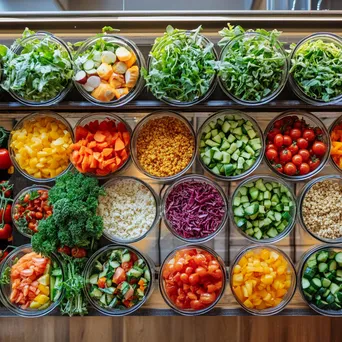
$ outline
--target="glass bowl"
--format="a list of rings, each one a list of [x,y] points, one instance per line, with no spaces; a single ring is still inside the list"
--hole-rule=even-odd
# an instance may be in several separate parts
[[[93,45],[99,40],[104,40],[125,48],[129,51],[134,53],[136,57],[136,61],[133,65],[137,65],[139,69],[139,74],[142,67],[146,67],[145,60],[141,52],[137,46],[134,42],[128,39],[121,36],[117,36],[112,34],[103,34],[103,35],[92,37],[86,40],[83,44],[77,51],[74,57],[75,73],[79,71],[76,67],[75,61],[79,56],[87,51],[87,50],[92,49]],[[140,73],[138,80],[134,87],[130,90],[128,94],[117,99],[109,101],[108,102],[99,100],[94,97],[88,92],[86,91],[80,83],[74,80],[74,84],[80,93],[85,99],[94,104],[105,107],[113,107],[111,108],[122,106],[128,103],[138,96],[141,92],[143,88],[145,83],[143,78]]]
[[[289,82],[292,89],[296,96],[305,102],[312,105],[319,106],[323,106],[331,104],[336,104],[342,100],[342,89],[339,95],[331,99],[330,101],[326,102],[321,99],[317,99],[310,96],[306,94],[302,88],[297,82],[294,78],[293,71],[290,70]],[[332,43],[336,45],[342,51],[342,39],[340,36],[330,33],[326,33],[322,32],[320,33],[316,33],[308,36],[299,41],[296,46],[293,50],[291,54],[290,60],[293,61],[295,57],[299,51],[306,44],[313,41],[321,40],[325,43]],[[314,74],[312,80],[314,80],[316,76]],[[292,66],[292,61],[290,65]]]
[[[287,183],[281,179],[277,177],[268,176],[264,175],[256,175],[245,180],[238,185],[233,194],[232,199],[229,206],[229,210],[233,225],[240,234],[252,242],[262,244],[276,243],[286,237],[290,233],[294,226],[296,222],[296,213],[297,211],[296,198],[293,192]],[[271,237],[267,239],[258,239],[253,237],[249,235],[240,228],[234,218],[234,211],[233,206],[234,200],[237,195],[242,187],[249,189],[250,188],[245,186],[251,182],[255,182],[260,179],[266,182],[274,182],[286,188],[288,192],[287,195],[290,196],[293,203],[293,205],[290,211],[291,219],[287,226],[279,234],[274,237]]]
[[[28,238],[31,238],[34,233],[33,231],[28,228],[27,227],[26,231],[20,228],[17,222],[14,218],[16,211],[15,207],[18,202],[20,198],[24,197],[26,193],[30,193],[33,191],[44,190],[49,191],[50,187],[43,185],[32,185],[34,186],[27,187],[21,190],[16,196],[13,201],[13,202],[11,210],[12,222],[15,227],[19,233]]]
[[[79,126],[83,127],[92,122],[97,121],[100,123],[104,121],[111,121],[117,124],[119,123],[123,124],[129,133],[131,140],[132,138],[132,130],[129,124],[123,119],[117,115],[112,113],[97,113],[95,114],[89,114],[81,118],[76,124],[74,129],[75,141],[77,143],[77,133],[76,131]],[[115,171],[103,176],[97,175],[93,173],[86,173],[86,175],[92,176],[101,179],[107,179],[112,176],[122,172],[127,169],[130,164],[131,160],[130,151],[130,144],[128,144],[126,148],[128,151],[128,157],[126,161]]]
[[[190,174],[184,176],[180,179],[171,184],[164,194],[162,201],[162,215],[165,223],[170,232],[179,239],[185,242],[190,243],[203,243],[213,239],[216,235],[220,233],[225,226],[226,222],[228,218],[228,212],[227,210],[228,202],[225,195],[223,189],[219,185],[208,178],[204,176],[195,174]],[[201,238],[188,238],[184,237],[177,233],[172,225],[172,223],[168,220],[166,210],[166,205],[168,197],[173,190],[184,183],[188,183],[189,182],[197,182],[209,185],[212,189],[216,191],[218,195],[222,198],[223,206],[224,213],[221,221],[217,227],[215,231],[208,235]]]
[[[306,124],[312,127],[318,127],[322,132],[322,140],[326,146],[326,151],[324,155],[321,159],[321,161],[317,168],[308,173],[304,175],[297,175],[291,176],[284,173],[279,172],[266,157],[266,150],[264,160],[269,168],[280,177],[285,179],[289,181],[302,181],[311,178],[322,170],[328,161],[329,159],[331,146],[329,133],[325,126],[323,122],[313,114],[309,112],[305,111],[297,110],[290,110],[282,113],[275,117],[268,125],[265,130],[264,134],[265,146],[267,146],[268,138],[269,133],[274,127],[275,122],[281,119],[292,116],[297,116],[301,120],[305,120]],[[282,133],[283,133],[286,126],[280,128]]]
[[[168,97],[164,97],[160,98],[160,100],[169,105],[179,107],[189,107],[199,103],[205,100],[213,93],[215,89],[217,84],[217,81],[216,72],[212,77],[210,84],[210,85],[207,92],[201,96],[196,98],[192,101],[185,102],[183,101],[179,101]],[[200,34],[197,36],[200,36],[206,47],[210,45],[212,45],[212,51],[214,55],[215,61],[219,58],[215,50],[214,45],[209,39],[204,36]],[[155,58],[150,55],[148,59],[148,62],[147,69],[149,73],[153,70],[153,65],[155,62]],[[188,35],[189,34],[193,31],[187,31]],[[156,98],[157,96],[152,92],[152,93]]]
[[[227,82],[223,80],[221,75],[218,76],[219,84],[224,93],[235,102],[243,105],[252,106],[262,105],[267,103],[271,101],[277,97],[281,93],[285,86],[288,78],[289,66],[289,61],[286,55],[286,53],[279,41],[276,41],[273,47],[273,51],[280,54],[283,58],[284,64],[280,78],[278,87],[271,93],[259,100],[251,101],[242,99],[229,90],[227,86]],[[244,34],[240,34],[229,41],[223,48],[220,55],[220,62],[223,63],[225,58],[230,52],[234,52],[236,49],[236,44],[241,41],[252,41],[256,38],[258,40],[262,38],[266,43],[271,43],[271,40],[266,36],[260,33],[256,32],[245,32]]]
[[[334,310],[321,308],[314,304],[309,301],[304,292],[302,285],[302,279],[304,268],[310,260],[313,255],[322,251],[327,251],[342,252],[342,246],[334,246],[327,244],[323,244],[321,245],[317,245],[312,247],[303,254],[299,262],[297,269],[298,270],[297,281],[299,285],[299,291],[303,299],[309,307],[318,313],[325,316],[336,317],[342,317],[342,310]],[[341,285],[340,288],[341,290]]]
[[[114,243],[123,244],[127,244],[139,241],[146,237],[153,228],[158,224],[160,217],[160,205],[158,196],[155,192],[150,185],[135,177],[123,176],[119,176],[121,177],[116,177],[106,182],[103,186],[105,190],[116,183],[122,182],[129,181],[135,182],[146,189],[150,193],[154,200],[155,206],[155,215],[152,223],[148,229],[142,234],[133,238],[129,239],[120,238],[119,236],[112,235],[104,228],[103,234],[107,239]],[[111,214],[115,214],[115,210],[113,206],[107,206],[111,209],[109,210]],[[146,211],[144,215],[147,215]],[[117,216],[117,222],[119,219]],[[140,225],[140,222],[136,223]],[[101,204],[99,202],[99,207]],[[127,211],[129,208],[127,206]]]
[[[148,257],[143,255],[140,251],[130,246],[120,245],[116,245],[112,244],[103,247],[94,253],[88,260],[84,270],[84,276],[85,280],[84,292],[90,304],[98,311],[102,314],[110,316],[124,316],[132,313],[139,309],[149,298],[153,292],[154,284],[155,267],[152,260]],[[89,281],[96,263],[101,259],[109,255],[113,252],[118,249],[127,250],[136,254],[139,258],[143,260],[147,266],[150,276],[150,280],[143,299],[133,306],[129,308],[117,308],[117,309],[106,306],[106,307],[101,306],[90,294],[92,287]]]
[[[337,162],[335,162],[334,157],[333,159],[331,152],[332,154],[333,144],[334,144],[331,138],[332,133],[334,129],[337,125],[342,125],[342,116],[340,116],[332,123],[329,129],[330,140],[331,142],[330,160],[331,163],[336,169],[337,170],[342,173],[342,168],[338,166]],[[342,131],[342,128],[341,129]],[[341,141],[342,143],[342,140]]]
[[[277,314],[283,310],[291,300],[295,293],[297,281],[295,268],[290,258],[283,251],[278,248],[274,246],[253,245],[245,248],[241,249],[234,260],[230,269],[230,276],[229,274],[231,291],[234,296],[236,300],[244,310],[251,314],[258,316],[269,316]],[[242,257],[244,257],[247,252],[252,251],[260,251],[264,249],[269,250],[281,255],[285,259],[288,264],[288,269],[291,275],[291,283],[286,294],[284,296],[282,301],[276,306],[263,309],[250,308],[245,305],[238,297],[236,293],[233,288],[233,281],[234,269]]]
[[[316,178],[307,183],[303,188],[299,196],[298,203],[298,218],[301,225],[306,232],[316,239],[324,243],[335,244],[337,244],[342,243],[342,237],[334,239],[330,239],[328,238],[322,237],[310,230],[305,223],[303,215],[303,209],[302,211],[303,203],[304,201],[306,196],[310,190],[315,184],[325,181],[334,181],[339,183],[342,188],[342,176],[338,175],[330,175],[328,176],[324,176]],[[327,201],[329,202],[328,198]]]
[[[70,62],[70,70],[72,70],[72,56],[68,46],[63,40],[59,38],[48,32],[40,31],[24,39],[12,49],[15,54],[21,54],[22,51],[25,44],[30,43],[37,40],[42,40],[48,38],[50,42],[54,43],[56,47],[59,47],[59,49],[66,53]],[[63,100],[70,90],[72,86],[72,80],[71,78],[67,83],[62,91],[53,98],[43,101],[39,102],[25,99],[14,91],[10,89],[9,92],[13,98],[24,105],[37,107],[44,106],[50,106],[58,103]]]
[[[168,255],[163,262],[160,269],[159,280],[159,286],[161,294],[164,300],[169,307],[177,313],[184,316],[195,316],[205,314],[212,310],[220,300],[224,294],[227,280],[227,274],[225,265],[223,259],[213,250],[203,245],[185,245],[177,248]],[[165,283],[163,276],[165,268],[168,263],[172,263],[172,259],[175,257],[176,253],[185,250],[191,250],[193,249],[204,253],[208,253],[212,256],[217,260],[219,264],[219,268],[222,272],[222,286],[221,290],[217,296],[216,300],[205,308],[196,310],[194,309],[183,309],[179,308],[172,302],[167,293]]]
[[[72,165],[69,161],[69,165],[61,173],[54,177],[50,178],[37,178],[29,174],[21,168],[16,160],[14,151],[11,147],[13,132],[18,129],[22,128],[24,123],[28,121],[33,121],[38,118],[42,118],[49,117],[57,120],[64,124],[68,132],[70,133],[71,139],[74,143],[74,136],[72,128],[69,122],[59,114],[49,111],[42,112],[36,112],[28,115],[24,117],[16,123],[12,130],[8,143],[8,149],[10,154],[10,158],[16,170],[23,176],[29,180],[33,182],[44,183],[53,181],[67,172],[71,167]]]
[[[182,175],[188,171],[191,167],[196,157],[196,145],[195,132],[192,126],[185,117],[178,113],[171,111],[164,111],[162,110],[153,112],[146,116],[141,120],[139,121],[134,130],[131,141],[131,151],[132,159],[135,165],[139,171],[148,177],[161,182],[169,182],[174,180]],[[138,159],[137,146],[137,141],[139,137],[140,133],[144,126],[152,120],[164,118],[164,117],[168,117],[176,119],[183,123],[187,128],[189,132],[193,138],[193,153],[191,159],[188,164],[184,169],[177,173],[173,175],[162,177],[155,176],[149,173],[143,168]]]
[[[222,110],[208,117],[198,130],[197,135],[197,153],[198,159],[202,168],[206,171],[210,173],[210,175],[217,179],[224,181],[236,181],[246,177],[256,170],[262,161],[265,149],[265,145],[262,131],[260,127],[256,121],[252,117],[245,113],[237,110]],[[212,121],[215,121],[230,115],[236,115],[243,119],[251,122],[254,131],[256,131],[257,135],[256,137],[259,137],[261,141],[261,147],[259,155],[252,166],[244,172],[238,175],[232,176],[222,176],[224,175],[214,173],[202,160],[200,155],[201,151],[201,139],[206,129]]]
[[[11,303],[9,299],[11,292],[11,284],[0,284],[0,298],[3,305],[9,310],[15,314],[22,317],[31,318],[41,317],[46,315],[51,312],[58,307],[62,299],[64,294],[64,290],[63,289],[57,301],[52,302],[50,306],[44,309],[23,309],[18,306]],[[11,252],[8,255],[0,265],[0,273],[1,275],[5,272],[7,267],[12,267],[15,263],[17,258],[20,258],[27,254],[32,252],[32,247],[29,243],[16,248]],[[51,261],[57,264],[58,268],[62,269],[62,276],[64,280],[64,273],[63,266],[58,257],[53,253],[50,258]]]

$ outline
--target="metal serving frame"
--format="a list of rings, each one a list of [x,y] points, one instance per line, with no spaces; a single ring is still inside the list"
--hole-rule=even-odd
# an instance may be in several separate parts
[[[342,35],[342,12],[272,12],[250,11],[232,12],[196,12],[100,12],[10,13],[0,14],[0,43],[10,45],[21,33],[26,26],[34,30],[50,31],[67,41],[74,42],[85,39],[100,32],[103,26],[108,25],[121,30],[120,34],[133,40],[139,47],[146,58],[155,38],[163,33],[166,26],[170,24],[178,28],[191,29],[203,24],[203,33],[216,44],[219,39],[218,31],[228,23],[241,25],[246,28],[254,28],[277,29],[283,32],[281,39],[289,44],[298,41],[305,36],[315,32],[324,31]],[[186,116],[196,131],[208,116],[222,109],[237,109],[245,111],[254,117],[263,129],[280,112],[290,109],[304,109],[312,112],[323,120],[327,127],[342,114],[342,103],[324,107],[315,107],[298,100],[287,86],[277,99],[265,105],[251,108],[236,104],[229,100],[218,87],[208,100],[202,103],[185,109],[171,107],[157,100],[145,90],[137,99],[122,107],[114,109],[98,107],[86,102],[74,88],[61,103],[47,108],[26,107],[16,102],[8,95],[3,93],[0,99],[0,124],[10,130],[18,119],[34,111],[53,110],[64,116],[74,126],[79,118],[89,113],[104,112],[113,112],[122,117],[134,128],[138,121],[147,114],[155,110],[174,110]],[[158,269],[165,256],[172,250],[183,243],[172,235],[162,222],[159,227],[155,227],[143,241],[131,244],[153,259]],[[211,241],[204,244],[214,249],[225,261],[227,267],[240,249],[251,243],[239,234],[228,219],[226,227]],[[298,222],[291,234],[276,245],[286,252],[296,264],[304,252],[312,246],[319,243],[301,228]],[[157,286],[148,302],[133,315],[152,315],[167,316],[176,314],[164,302]],[[248,315],[235,300],[228,286],[225,293],[216,307],[206,315],[233,316]],[[291,302],[279,315],[294,316],[317,315],[303,301],[297,291]],[[123,174],[141,178],[152,186],[157,193],[162,194],[166,186],[147,178],[132,165]],[[12,178],[14,185],[14,195],[27,186],[33,184],[15,172]],[[217,182],[224,188],[229,200],[238,182]],[[13,244],[20,245],[30,241],[15,230]],[[273,174],[263,162],[253,174]],[[328,164],[316,177],[325,174],[334,174],[338,171]],[[197,160],[189,172],[205,174]],[[304,183],[291,183],[297,196]],[[13,316],[5,307],[0,307],[0,316]],[[99,244],[104,245],[110,243],[103,237]],[[90,309],[89,315],[99,315],[95,310]],[[60,315],[56,310],[52,315]]]

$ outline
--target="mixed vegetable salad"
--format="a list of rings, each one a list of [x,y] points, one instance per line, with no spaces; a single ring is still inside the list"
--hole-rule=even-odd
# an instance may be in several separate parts
[[[45,219],[51,215],[52,215],[52,207],[49,203],[48,198],[48,189],[38,188],[31,188],[26,192],[25,192],[15,201],[14,205],[13,220],[16,227],[19,231],[25,234],[32,235],[38,231],[38,225],[40,220]]]
[[[201,129],[200,152],[200,159],[205,166],[213,173],[220,176],[229,177],[245,174],[255,163],[260,157],[263,144],[262,139],[251,121],[245,119],[238,114],[227,114],[216,120],[212,120]]]
[[[181,103],[187,103],[197,101],[204,97],[209,91],[215,77],[217,65],[213,44],[205,39],[200,33],[202,26],[192,31],[187,31],[173,28],[172,26],[167,26],[166,31],[163,36],[156,39],[154,44],[150,53],[150,61],[148,69],[142,68],[142,74],[146,81],[146,85],[156,98],[169,101]]]
[[[60,95],[69,85],[73,76],[73,71],[72,62],[68,50],[61,41],[57,39],[49,33],[36,33],[26,28],[21,37],[9,48],[0,44],[0,55],[3,71],[2,79],[0,84],[2,88],[13,93],[20,98],[26,101],[37,103],[47,102],[54,99]]]
[[[271,100],[273,95],[277,95],[285,84],[287,77],[288,70],[287,57],[286,53],[278,39],[281,33],[276,30],[269,32],[263,29],[251,30],[246,31],[240,26],[233,26],[228,23],[228,27],[218,32],[223,37],[218,44],[223,48],[219,69],[219,74],[222,84],[226,91],[239,100],[246,102],[261,103],[266,99]]]
[[[304,295],[308,302],[320,309],[337,311],[342,310],[342,252],[328,249],[322,249],[309,257],[303,268],[301,285]]]
[[[100,255],[92,265],[89,278],[87,281],[87,289],[93,301],[98,305],[108,310],[114,309],[125,310],[135,306],[145,299],[150,287],[151,276],[148,264],[144,259],[132,250],[121,248],[117,248],[105,252]]]
[[[74,62],[76,70],[74,80],[87,92],[96,100],[102,102],[108,102],[120,99],[132,91],[137,83],[140,76],[139,66],[135,52],[127,46],[121,38],[102,35],[98,35],[100,36],[90,44],[84,43],[84,48],[81,46]]]

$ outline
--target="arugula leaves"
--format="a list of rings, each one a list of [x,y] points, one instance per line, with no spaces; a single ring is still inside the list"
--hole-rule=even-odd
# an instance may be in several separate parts
[[[223,57],[220,64],[219,71],[219,75],[226,90],[240,100],[254,102],[258,102],[273,94],[278,90],[287,74],[287,57],[285,52],[282,48],[282,44],[277,40],[281,32],[274,30],[270,32],[263,29],[251,30],[246,31],[240,26],[233,26],[228,23],[228,27],[218,32],[223,37],[217,45],[224,47],[234,39],[230,46],[223,50]]]
[[[291,67],[290,72],[297,84],[307,96],[313,99],[328,102],[342,94],[342,47],[337,45],[332,42],[323,41],[321,38],[316,40],[309,40],[299,47],[294,53],[291,60]]]
[[[206,42],[200,34],[201,26],[193,31],[188,31],[175,29],[171,26],[168,26],[163,36],[157,38],[150,53],[151,61],[148,72],[145,68],[142,68],[142,74],[150,91],[159,99],[165,98],[182,102],[191,102],[201,97],[207,93],[215,76],[217,64],[213,50],[213,44]]]
[[[72,63],[69,56],[68,52],[57,43],[48,35],[42,39],[35,38],[23,43],[24,39],[34,35],[35,33],[26,28],[21,38],[17,40],[10,49],[0,44],[0,56],[3,67],[3,79],[0,86],[7,91],[10,90],[14,92],[19,96],[28,101],[41,102],[50,100],[54,98],[67,87],[73,75]],[[20,52],[19,54],[13,53],[17,48]]]

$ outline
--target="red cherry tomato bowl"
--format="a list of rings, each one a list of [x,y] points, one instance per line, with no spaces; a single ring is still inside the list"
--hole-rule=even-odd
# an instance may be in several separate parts
[[[132,313],[139,309],[149,298],[153,292],[154,284],[155,267],[153,262],[149,257],[142,254],[138,249],[125,245],[117,245],[111,244],[105,246],[94,253],[89,259],[85,267],[83,275],[85,279],[84,291],[85,295],[92,307],[104,315],[117,317],[127,315]],[[93,281],[94,274],[98,278]],[[145,287],[141,291],[141,286]]]
[[[50,304],[45,308],[32,308],[28,307],[25,309],[22,308],[20,304],[15,303],[11,302],[11,296],[15,290],[12,289],[12,286],[17,279],[17,277],[12,283],[12,279],[9,284],[0,284],[0,298],[3,305],[9,310],[13,313],[19,316],[28,318],[32,318],[41,317],[46,315],[55,310],[59,305],[64,295],[64,290],[61,292],[56,300],[49,302]],[[16,248],[8,254],[6,258],[2,262],[0,268],[0,275],[2,276],[7,269],[13,267],[22,258],[29,253],[33,252],[31,244],[27,244]],[[62,281],[64,281],[64,273],[62,264],[56,254],[53,253],[49,258],[51,262],[50,264],[55,263],[57,267],[61,269],[62,273]],[[25,268],[22,272],[27,271]],[[46,269],[50,269],[47,266]]]
[[[215,251],[205,246],[189,245],[179,247],[170,253],[165,259],[161,267],[159,278],[159,285],[162,296],[167,304],[177,313],[186,316],[194,316],[204,314],[210,311],[220,300],[225,291],[227,276],[225,265],[223,260]]]
[[[26,237],[31,238],[36,230],[29,227],[30,223],[34,223],[37,228],[40,219],[46,218],[50,215],[49,211],[53,212],[52,211],[52,207],[48,205],[48,192],[50,189],[50,187],[43,185],[32,185],[34,186],[27,187],[23,189],[18,193],[14,199],[13,204],[11,210],[12,222],[15,227],[18,231],[20,233]],[[42,215],[41,214],[37,219],[36,215],[39,211]],[[33,195],[33,199],[29,198]]]
[[[312,177],[320,172],[329,160],[331,145],[329,133],[323,122],[312,113],[304,111],[291,110],[282,113],[277,116],[269,123],[264,132],[265,154],[265,161],[269,168],[279,176],[290,181],[302,181]]]
[[[295,267],[291,260],[286,253],[281,250],[273,245],[268,245],[266,246],[258,244],[260,245],[252,245],[241,249],[238,253],[233,262],[231,266],[229,275],[231,292],[236,300],[244,310],[251,314],[258,316],[269,316],[277,314],[283,310],[291,300],[295,294],[297,282],[296,271]],[[240,299],[236,289],[234,287],[234,278],[235,266],[239,267],[240,261],[243,257],[248,263],[249,256],[247,259],[248,254],[257,254],[261,255],[263,250],[266,250],[270,253],[274,253],[284,260],[287,264],[287,272],[291,277],[291,281],[290,285],[287,289],[287,292],[283,296],[281,301],[278,305],[266,307],[262,309],[254,307],[250,307],[246,306],[242,300]],[[259,277],[263,273],[255,272],[250,273]],[[273,290],[272,285],[269,285],[271,290]],[[248,268],[250,264],[246,264]]]
[[[124,171],[131,164],[130,142],[132,135],[132,130],[130,126],[125,120],[114,114],[110,113],[99,113],[95,114],[90,114],[83,117],[77,122],[74,128],[75,141],[75,145],[80,142],[88,140],[88,147],[91,147],[89,158],[93,156],[92,160],[97,164],[92,165],[92,163],[86,161],[85,155],[83,155],[83,162],[81,162],[78,156],[74,157],[74,153],[78,154],[77,147],[72,147],[70,156],[70,160],[74,167],[80,172],[98,179],[107,179]],[[123,143],[122,150],[116,150],[116,142],[119,140]],[[101,144],[96,136],[99,132],[99,137],[106,138]],[[110,154],[104,154],[107,149]],[[119,134],[119,138],[113,138]],[[117,162],[111,163],[109,162],[117,160]],[[104,147],[100,146],[105,143]],[[96,153],[100,156],[96,157]],[[97,162],[96,158],[100,161]],[[125,140],[123,137],[125,134]]]
[[[300,193],[298,199],[298,209],[297,214],[299,222],[302,228],[309,234],[314,238],[323,243],[336,244],[342,244],[342,238],[327,238],[320,236],[309,229],[305,223],[303,212],[303,204],[309,191],[311,190],[314,185],[327,181],[330,181],[334,183],[342,184],[342,175],[332,175],[317,177],[305,184]]]

